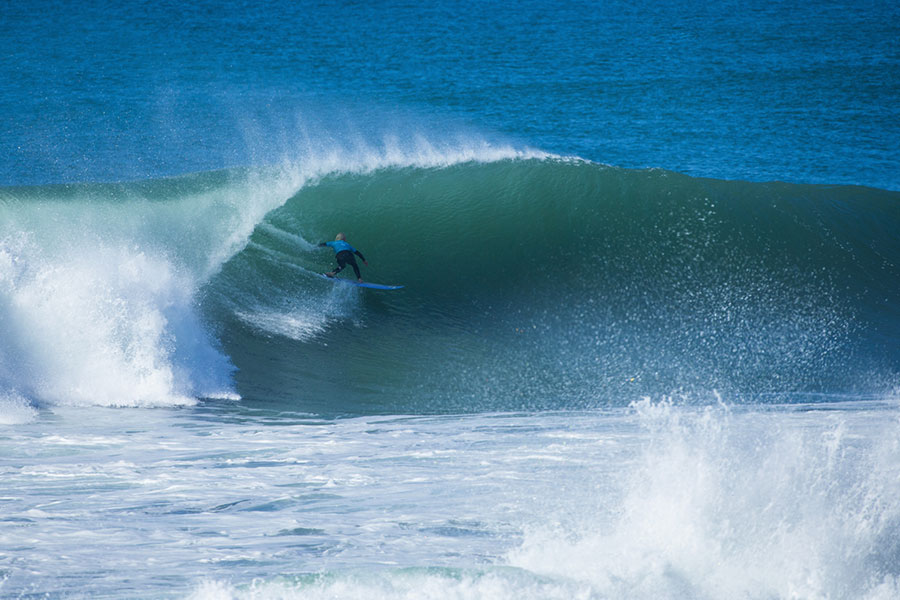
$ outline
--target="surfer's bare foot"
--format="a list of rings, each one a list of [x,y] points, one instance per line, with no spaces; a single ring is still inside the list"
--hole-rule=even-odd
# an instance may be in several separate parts
[[[332,278],[336,275],[332,272],[327,272],[329,273],[325,273],[326,276]]]

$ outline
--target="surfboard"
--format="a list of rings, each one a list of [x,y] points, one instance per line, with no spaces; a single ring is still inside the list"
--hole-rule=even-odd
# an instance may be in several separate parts
[[[403,288],[403,285],[388,285],[366,282],[360,283],[346,278],[330,277],[324,274],[320,274],[320,276],[331,281],[333,281],[351,285],[362,288],[382,290],[394,290]]]

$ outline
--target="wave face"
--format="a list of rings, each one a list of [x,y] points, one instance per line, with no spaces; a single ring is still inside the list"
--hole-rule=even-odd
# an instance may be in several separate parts
[[[764,398],[794,394],[878,394],[895,386],[897,369],[900,194],[867,188],[734,182],[692,178],[660,170],[637,171],[477,144],[460,150],[419,146],[414,152],[378,152],[267,169],[225,171],[129,184],[28,187],[0,189],[0,328],[0,392],[17,402],[134,405],[185,403],[203,397],[242,396],[247,403],[339,414],[565,408],[625,402],[647,395],[674,394]],[[399,292],[371,292],[334,284],[315,275],[332,265],[332,252],[315,246],[342,230],[372,265],[363,269],[367,280],[406,285]]]
[[[866,392],[891,384],[897,361],[897,194],[868,189],[699,180],[663,171],[628,171],[576,160],[538,159],[464,163],[440,168],[390,168],[362,174],[334,174],[302,189],[258,225],[247,248],[232,259],[208,288],[220,320],[234,318],[225,343],[241,370],[237,378],[243,395],[265,398],[274,376],[277,392],[319,411],[340,397],[340,410],[479,410],[583,406],[662,393],[705,393],[716,390],[752,395],[806,392]],[[331,238],[342,230],[372,263],[364,275],[374,281],[406,284],[402,293],[361,293],[316,278],[331,262],[331,251],[314,249],[314,243]]]

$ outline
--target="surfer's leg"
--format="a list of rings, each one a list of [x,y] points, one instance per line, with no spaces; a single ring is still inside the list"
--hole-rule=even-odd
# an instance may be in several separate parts
[[[347,257],[348,255],[352,256],[349,252],[344,251],[337,253],[336,258],[338,265],[338,267],[333,271],[334,275],[338,273],[346,267],[348,262]]]
[[[362,281],[360,270],[355,260],[351,255],[348,261],[349,263],[352,267],[356,276],[359,281]]]
[[[353,269],[357,278],[361,282],[362,280],[360,271],[353,254],[349,251],[340,251],[336,256],[336,260],[338,261],[339,267],[334,273],[338,272],[348,265],[352,266]]]

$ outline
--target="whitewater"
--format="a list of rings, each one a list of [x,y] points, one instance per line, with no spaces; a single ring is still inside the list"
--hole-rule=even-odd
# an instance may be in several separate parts
[[[892,599],[900,597],[900,247],[898,7],[891,3],[634,2],[376,3],[214,2],[130,4],[93,0],[76,4],[14,3],[1,8],[0,98],[0,598],[569,600]],[[405,287],[388,293],[335,284],[318,275],[334,267],[334,254],[317,246],[340,232],[366,255],[365,279]]]
[[[800,405],[763,411],[716,407],[686,411],[669,402],[644,401],[626,409],[563,413],[364,417],[326,421],[304,415],[228,413],[215,408],[189,413],[162,409],[142,413],[140,421],[122,428],[120,413],[106,409],[57,410],[54,431],[23,426],[4,436],[4,471],[4,592],[5,596],[251,598],[894,598],[897,594],[898,450],[896,404]]]

